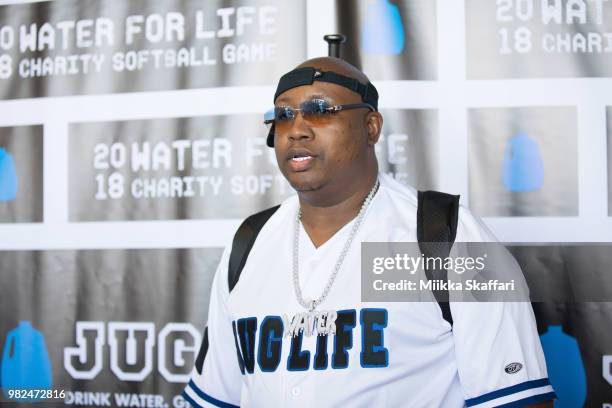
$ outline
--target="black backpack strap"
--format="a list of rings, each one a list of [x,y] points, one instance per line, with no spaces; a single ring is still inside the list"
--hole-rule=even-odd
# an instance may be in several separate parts
[[[420,249],[425,258],[434,257],[446,258],[449,254],[456,236],[458,220],[459,195],[452,195],[435,191],[418,191],[417,225],[417,237]],[[449,290],[434,290],[433,293],[441,309],[443,317],[452,327],[453,321],[449,303]],[[447,269],[426,268],[425,272],[428,280],[447,280]]]
[[[231,292],[238,281],[243,268],[247,260],[249,254],[260,231],[268,220],[277,210],[280,206],[276,206],[250,216],[242,223],[236,232],[234,237],[229,261],[228,278],[229,291]]]
[[[204,364],[204,360],[206,356],[209,345],[207,327],[205,327],[203,336],[200,348],[195,362],[195,366],[198,373],[198,374],[202,374],[203,364]]]
[[[250,216],[244,220],[236,232],[233,241],[230,255],[228,271],[228,277],[229,291],[231,292],[238,281],[243,268],[257,236],[264,225],[280,206],[276,206]],[[209,345],[207,326],[204,331],[203,338],[195,364],[198,373],[201,374],[204,362]]]

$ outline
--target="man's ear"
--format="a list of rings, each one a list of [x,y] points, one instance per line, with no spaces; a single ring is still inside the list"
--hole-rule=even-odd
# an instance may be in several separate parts
[[[368,146],[374,146],[378,142],[382,128],[383,123],[383,119],[382,115],[378,112],[369,112],[366,116],[366,124],[368,132]]]

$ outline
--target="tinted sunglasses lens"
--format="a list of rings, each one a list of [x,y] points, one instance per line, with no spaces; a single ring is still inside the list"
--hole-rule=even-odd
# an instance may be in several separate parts
[[[327,101],[319,99],[313,99],[315,100],[306,101],[301,104],[300,108],[303,115],[309,119],[326,116],[330,114],[331,112],[329,103]]]
[[[269,130],[272,126],[274,124],[275,114],[274,108],[271,108],[271,109],[265,112],[264,115],[264,124],[268,129]]]
[[[294,119],[295,115],[295,114],[294,110],[290,107],[275,107],[274,111],[274,115],[275,121],[280,122],[288,121]]]

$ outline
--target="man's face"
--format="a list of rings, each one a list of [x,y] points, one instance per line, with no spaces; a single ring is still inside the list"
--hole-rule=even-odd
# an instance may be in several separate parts
[[[294,189],[301,192],[317,190],[327,186],[331,192],[352,185],[351,181],[365,173],[368,148],[368,133],[366,123],[367,108],[343,111],[315,120],[304,119],[300,111],[293,120],[276,126],[274,144],[277,161],[281,171]],[[274,106],[289,106],[298,109],[302,103],[314,99],[325,99],[331,107],[335,105],[362,102],[359,95],[338,85],[315,81],[312,85],[300,86],[286,91],[277,98]]]

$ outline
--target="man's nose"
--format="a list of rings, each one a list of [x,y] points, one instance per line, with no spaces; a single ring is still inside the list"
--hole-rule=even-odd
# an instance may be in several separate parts
[[[288,135],[289,139],[294,141],[299,140],[308,139],[312,137],[312,131],[307,121],[305,121],[301,112],[297,112],[294,118],[289,124]]]

